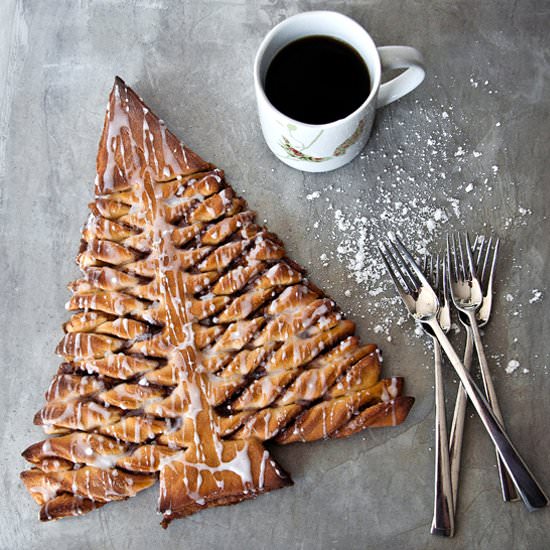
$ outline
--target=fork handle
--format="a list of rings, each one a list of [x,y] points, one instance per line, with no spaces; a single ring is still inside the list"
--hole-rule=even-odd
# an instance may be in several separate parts
[[[434,350],[435,398],[435,410],[436,414],[435,425],[435,462],[434,513],[431,528],[431,534],[452,537],[454,533],[454,517],[451,481],[446,419],[444,389],[442,375],[442,357],[441,348],[437,339],[433,336]]]
[[[475,311],[468,311],[467,315],[470,323],[470,328],[477,354],[483,383],[487,399],[497,419],[504,426],[503,416],[498,402],[496,393],[491,376],[488,364],[484,350],[477,322]],[[499,474],[502,496],[504,502],[519,500],[512,482],[497,450],[497,466]]]
[[[449,447],[450,461],[451,481],[453,496],[453,501],[454,511],[457,507],[458,493],[461,458],[465,419],[466,410],[468,398],[466,393],[462,384],[460,382],[457,394],[451,427]],[[466,370],[470,371],[473,353],[473,341],[470,327],[466,326],[466,340],[464,354],[463,365]]]
[[[481,391],[472,378],[470,374],[464,367],[454,349],[435,318],[425,321],[432,329],[453,366],[462,383],[484,426],[501,456],[515,485],[517,490],[529,511],[533,511],[548,505],[548,498],[545,494],[514,446],[502,425],[496,417]]]

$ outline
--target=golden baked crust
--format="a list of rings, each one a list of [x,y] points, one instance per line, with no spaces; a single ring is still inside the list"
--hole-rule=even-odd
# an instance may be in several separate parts
[[[367,427],[396,425],[405,419],[414,399],[402,395],[402,378],[380,379],[379,351],[374,344],[360,345],[353,322],[344,319],[336,304],[306,279],[304,270],[287,258],[280,239],[255,223],[255,216],[224,180],[223,173],[181,144],[132,90],[117,77],[110,99],[97,159],[96,197],[83,232],[78,262],[84,276],[69,285],[73,294],[66,307],[72,314],[56,352],[64,359],[46,394],[46,404],[34,418],[53,437],[30,446],[22,455],[34,466],[20,476],[41,509],[40,519],[47,520],[82,514],[113,500],[129,498],[160,480],[159,510],[164,514],[163,525],[204,508],[235,503],[292,483],[262,444],[267,440],[285,443],[348,436]]]

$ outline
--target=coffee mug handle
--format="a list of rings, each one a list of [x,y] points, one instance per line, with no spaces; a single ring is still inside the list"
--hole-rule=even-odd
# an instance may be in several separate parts
[[[420,52],[414,48],[406,46],[385,46],[377,48],[380,58],[382,67],[382,71],[394,69],[407,69],[396,77],[380,86],[377,102],[377,107],[382,107],[404,96],[416,88],[424,79],[425,75],[425,71],[423,58]]]

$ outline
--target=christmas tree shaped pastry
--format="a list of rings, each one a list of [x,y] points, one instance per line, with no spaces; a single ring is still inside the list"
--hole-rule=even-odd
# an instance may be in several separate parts
[[[287,257],[280,239],[255,223],[255,215],[225,181],[222,172],[182,145],[134,92],[117,77],[110,98],[98,154],[94,201],[83,231],[78,263],[83,276],[69,285],[72,295],[67,307],[72,313],[56,352],[64,359],[46,394],[46,403],[34,418],[50,437],[27,448],[22,455],[33,467],[20,475],[38,505],[42,521],[82,514],[112,501],[128,498],[160,481],[159,509],[164,515],[163,525],[204,508],[234,503],[291,484],[290,478],[273,459],[262,443],[270,439],[280,444],[348,436],[365,428],[397,425],[405,419],[414,399],[402,395],[402,378],[381,378],[377,346],[360,344],[352,321],[344,319],[337,306],[307,279],[303,269]]]

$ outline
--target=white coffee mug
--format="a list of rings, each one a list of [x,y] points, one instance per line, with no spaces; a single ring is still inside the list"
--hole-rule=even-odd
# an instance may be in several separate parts
[[[357,22],[342,14],[330,11],[311,11],[298,14],[285,20],[273,28],[266,36],[260,46],[255,59],[254,70],[255,89],[261,125],[266,142],[273,153],[289,166],[308,172],[323,172],[339,168],[353,159],[364,147],[371,133],[376,108],[386,105],[400,98],[414,89],[423,81],[425,74],[422,56],[415,48],[404,46],[388,46],[377,48],[368,33]],[[336,38],[352,46],[364,60],[370,76],[371,92],[361,106],[344,118],[325,124],[308,124],[292,119],[275,108],[267,98],[264,87],[266,74],[272,60],[283,47],[297,39],[314,35],[323,35]],[[403,73],[381,85],[381,69],[406,69]]]

